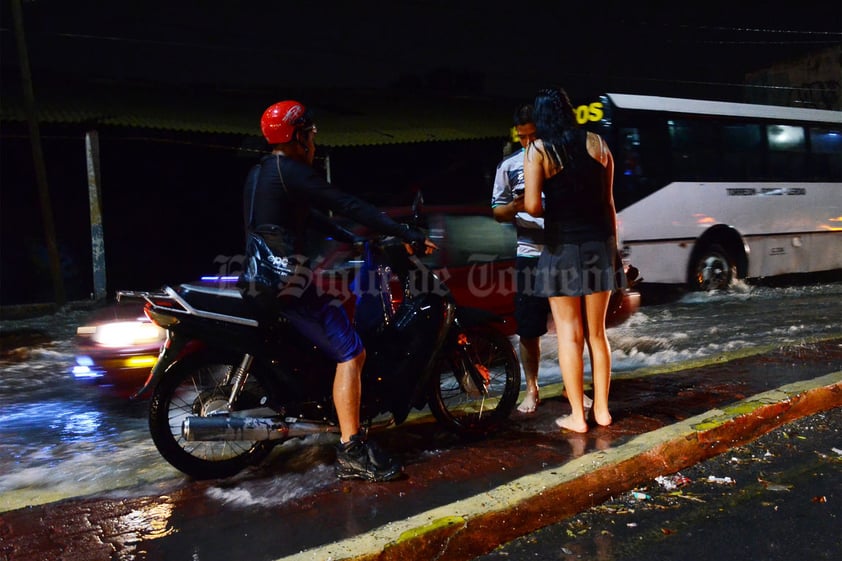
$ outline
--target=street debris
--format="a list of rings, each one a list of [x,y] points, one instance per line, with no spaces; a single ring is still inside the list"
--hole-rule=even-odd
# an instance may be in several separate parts
[[[669,494],[670,497],[674,497],[687,500],[701,503],[705,503],[706,501],[696,496],[685,491],[676,491]]]
[[[685,486],[693,482],[679,472],[670,476],[659,476],[655,478],[656,482],[667,491],[671,491]]]
[[[713,483],[725,485],[733,485],[737,482],[729,476],[722,477],[718,477],[711,474],[707,479],[707,483]]]
[[[781,484],[772,482],[759,477],[758,478],[758,482],[760,482],[767,490],[777,492],[786,492],[790,491],[793,486],[789,484]]]

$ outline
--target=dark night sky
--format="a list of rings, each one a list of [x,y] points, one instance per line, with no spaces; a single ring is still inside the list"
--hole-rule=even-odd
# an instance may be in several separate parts
[[[255,90],[283,99],[288,91],[327,87],[386,89],[390,91],[530,99],[539,87],[562,84],[574,97],[608,91],[741,99],[743,74],[803,54],[842,42],[842,2],[801,0],[778,10],[770,0],[646,1],[521,0],[509,3],[418,0],[395,2],[252,0],[1,0],[0,5],[0,85],[4,94],[20,92],[18,61],[10,5],[20,1],[36,93],[61,90],[67,84],[105,81],[152,86],[186,86],[193,90]],[[109,289],[146,289],[216,271],[215,256],[241,252],[240,206],[242,178],[250,163],[204,141],[176,144],[156,143],[105,129],[102,137],[104,221]],[[51,292],[28,144],[15,128],[3,137],[0,236],[3,258],[0,304],[49,300]],[[398,196],[414,184],[437,185],[442,193],[469,192],[487,200],[488,178],[499,158],[498,144],[452,147],[446,143],[427,143],[391,153],[389,168],[380,153],[361,158],[363,148],[333,160],[338,176],[360,181],[367,191]],[[84,151],[78,134],[52,130],[43,139],[66,285],[71,298],[86,297],[90,288],[90,248]],[[166,228],[152,226],[164,200],[169,216],[178,216],[181,232],[200,232],[199,236],[172,235]]]
[[[842,43],[842,2],[805,0],[778,8],[768,1],[618,1],[584,2],[523,0],[500,6],[495,3],[418,0],[403,2],[289,2],[278,0],[219,1],[117,2],[22,0],[35,79],[54,71],[80,78],[105,77],[166,83],[173,82],[234,87],[268,86],[282,89],[288,86],[385,87],[397,84],[431,84],[461,92],[519,96],[548,84],[641,92],[669,90],[676,82],[738,84],[744,73],[807,51]],[[16,62],[7,47],[13,45],[8,4],[4,2],[2,29],[4,71]]]

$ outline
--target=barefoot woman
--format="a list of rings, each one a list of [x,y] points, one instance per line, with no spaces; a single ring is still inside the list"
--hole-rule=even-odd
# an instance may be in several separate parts
[[[588,432],[583,401],[583,350],[586,341],[591,359],[594,392],[593,415],[598,425],[609,425],[612,421],[608,406],[611,365],[610,347],[606,335],[605,321],[610,296],[615,287],[615,269],[617,228],[612,189],[614,165],[611,153],[602,137],[578,127],[574,109],[563,89],[546,89],[539,92],[533,105],[537,139],[525,151],[525,210],[534,216],[543,216],[545,224],[545,246],[539,259],[536,291],[549,299],[558,338],[559,364],[572,413],[555,421],[561,428],[580,433]],[[541,204],[544,193],[546,209]]]

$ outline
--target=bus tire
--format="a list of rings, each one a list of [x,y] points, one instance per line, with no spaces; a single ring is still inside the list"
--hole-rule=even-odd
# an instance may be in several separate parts
[[[727,290],[731,282],[736,276],[736,263],[732,256],[719,244],[709,244],[696,254],[691,271],[689,282],[691,289],[696,291]]]

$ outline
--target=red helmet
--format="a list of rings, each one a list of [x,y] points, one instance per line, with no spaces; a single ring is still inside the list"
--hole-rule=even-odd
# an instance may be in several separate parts
[[[268,143],[273,145],[291,141],[296,130],[312,123],[310,113],[302,103],[292,100],[286,100],[274,104],[265,110],[261,119],[261,130]]]

